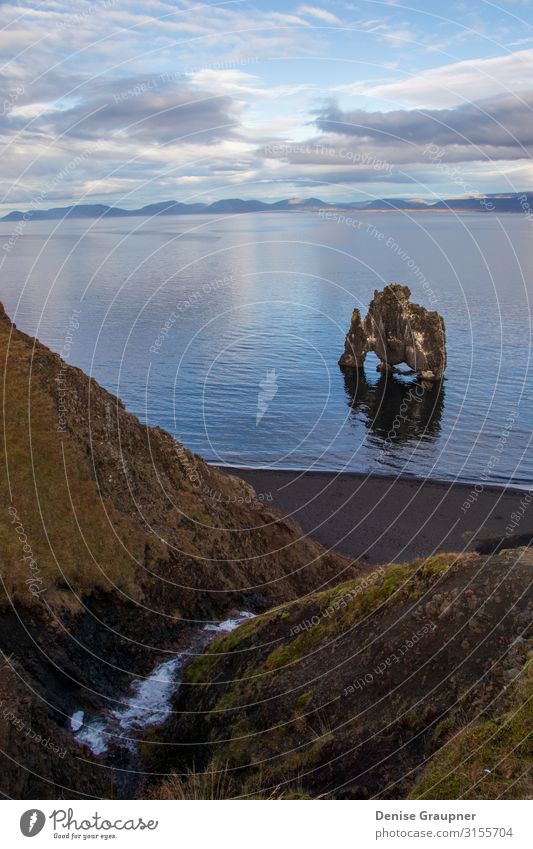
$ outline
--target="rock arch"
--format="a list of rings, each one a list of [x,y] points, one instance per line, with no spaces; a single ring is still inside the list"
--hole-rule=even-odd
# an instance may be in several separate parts
[[[345,348],[338,364],[344,368],[362,368],[367,352],[373,351],[380,360],[379,371],[393,371],[396,365],[405,362],[421,379],[434,382],[442,379],[446,365],[445,326],[443,319],[437,311],[429,311],[419,305],[410,302],[411,293],[409,287],[391,283],[381,291],[375,290],[374,297],[370,304],[366,317],[362,321],[359,309],[354,309],[349,330],[345,340]]]

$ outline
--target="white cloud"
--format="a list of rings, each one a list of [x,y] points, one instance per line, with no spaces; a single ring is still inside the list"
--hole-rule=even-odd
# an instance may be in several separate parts
[[[396,30],[392,30],[384,37],[388,40],[395,46],[404,46],[405,44],[415,40],[414,34],[407,26]]]
[[[276,12],[270,12],[270,22],[276,25],[285,26],[291,25],[300,26],[308,26],[308,23],[301,17],[294,15]]]
[[[186,75],[194,85],[207,88],[212,91],[222,94],[251,94],[258,95],[261,91],[260,81],[257,76],[242,71],[226,69],[221,70],[206,68]]]
[[[329,24],[341,24],[339,18],[332,13],[321,8],[303,5],[299,7],[298,12],[301,15],[312,17]]]
[[[206,68],[185,75],[195,85],[207,89],[214,94],[221,95],[248,96],[252,102],[262,99],[270,100],[297,95],[309,90],[308,86],[301,84],[281,84],[277,86],[268,86],[256,75],[236,70],[219,70]]]
[[[533,71],[533,48],[516,52],[510,55],[485,59],[467,60],[427,70],[410,78],[396,82],[367,87],[363,92],[367,95],[382,98],[396,103],[424,108],[448,107],[471,101],[522,90],[530,89]]]

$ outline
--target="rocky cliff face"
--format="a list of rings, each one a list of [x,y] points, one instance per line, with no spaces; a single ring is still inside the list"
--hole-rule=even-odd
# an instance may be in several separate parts
[[[154,771],[186,772],[190,766],[231,775],[233,795],[251,794],[343,798],[403,798],[410,793],[428,798],[488,798],[502,794],[527,798],[532,789],[527,774],[532,682],[523,668],[533,644],[531,631],[533,551],[523,548],[493,556],[443,554],[402,566],[390,566],[297,603],[290,603],[249,622],[213,645],[206,655],[192,663],[175,707],[175,717],[156,739],[160,743],[191,743],[190,749],[147,745],[146,754]],[[507,687],[519,678],[523,683],[520,721],[510,728],[496,724],[509,710]],[[158,791],[164,795],[181,787],[176,780]],[[483,757],[476,756],[476,744],[484,744]],[[465,747],[473,760],[465,766]],[[459,746],[463,733],[470,742]],[[505,751],[506,739],[514,743]]]
[[[0,526],[3,555],[3,573],[9,597],[24,607],[68,607],[73,613],[83,608],[83,599],[98,593],[122,594],[124,600],[144,603],[163,615],[179,609],[181,616],[215,615],[233,604],[251,603],[263,608],[339,579],[344,571],[353,572],[353,563],[304,537],[298,525],[269,506],[265,493],[257,496],[248,484],[211,466],[176,442],[168,432],[141,424],[119,400],[78,369],[67,365],[49,349],[14,328],[2,309],[0,316],[0,355],[5,371],[5,442],[2,446],[2,496],[7,509]],[[21,570],[20,557],[29,555]]]
[[[58,702],[54,708],[42,698],[42,694],[54,695],[50,684],[39,693],[35,679],[29,676],[27,666],[11,655],[0,660],[0,729],[1,749],[0,756],[2,792],[11,798],[20,799],[79,799],[95,797],[111,798],[116,794],[112,775],[98,764],[91,764],[86,752],[75,744],[68,730],[68,717],[61,712]]]
[[[393,284],[386,286],[380,293],[376,290],[366,317],[362,320],[358,308],[353,311],[350,328],[345,341],[345,349],[339,361],[342,367],[361,368],[367,353],[372,350],[380,358],[382,370],[391,370],[400,363],[406,363],[421,378],[430,381],[437,381],[442,378],[446,365],[445,328],[443,318],[436,312],[431,312],[420,306],[410,302],[411,292],[407,286]]]
[[[8,725],[3,791],[9,795],[36,797],[34,776],[26,769],[7,769],[11,756],[19,763],[25,749],[38,774],[40,791],[46,785],[50,796],[74,794],[76,773],[66,768],[73,758],[59,759],[50,749],[37,746],[13,730],[15,721],[39,726],[41,736],[64,741],[69,716],[76,707],[99,708],[115,696],[118,683],[127,686],[133,674],[147,671],[196,619],[223,618],[228,607],[259,611],[359,573],[357,564],[306,539],[296,523],[273,509],[243,481],[207,465],[161,429],[146,427],[125,409],[123,404],[81,371],[68,365],[43,345],[16,329],[0,306],[0,361],[2,365],[2,407],[5,417],[1,453],[1,494],[0,537],[2,590],[0,594],[0,649],[9,660],[2,684],[5,704],[21,705]],[[29,696],[22,701],[13,687],[16,679]],[[65,791],[53,786],[62,772]],[[95,794],[106,793],[101,782],[93,784]]]

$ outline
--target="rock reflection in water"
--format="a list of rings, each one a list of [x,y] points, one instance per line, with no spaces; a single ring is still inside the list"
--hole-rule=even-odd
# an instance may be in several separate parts
[[[382,374],[376,382],[369,382],[363,369],[348,369],[343,371],[345,389],[352,415],[358,422],[362,422],[368,430],[370,441],[381,449],[380,460],[389,448],[412,441],[425,440],[434,440],[439,436],[444,403],[444,390],[442,386],[436,386],[417,380],[408,380],[398,375],[389,373]]]

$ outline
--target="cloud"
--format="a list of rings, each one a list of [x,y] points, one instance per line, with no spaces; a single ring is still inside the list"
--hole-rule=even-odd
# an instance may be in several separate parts
[[[263,173],[270,170],[272,179],[294,181],[309,186],[324,183],[340,185],[422,184],[427,192],[432,183],[443,187],[448,183],[456,195],[468,194],[474,184],[477,191],[483,188],[482,174],[486,173],[493,183],[503,181],[507,173],[510,180],[521,174],[529,175],[526,184],[530,183],[533,166],[527,161],[533,153],[533,89],[518,98],[511,96],[497,97],[448,109],[418,110],[399,109],[387,112],[362,110],[343,110],[333,101],[316,112],[315,121],[321,134],[297,143],[286,142],[268,143],[257,151],[258,157],[269,163],[263,165]],[[475,181],[470,175],[474,167]]]
[[[445,148],[455,161],[528,157],[533,150],[533,89],[519,96],[496,97],[447,109],[417,110],[394,110],[387,112],[371,112],[364,110],[343,111],[332,103],[317,113],[316,125],[325,133],[349,138],[392,157],[394,161],[420,161],[420,152],[428,143]]]
[[[341,24],[340,19],[332,13],[321,8],[303,5],[298,8],[298,13],[305,16],[312,17],[329,24]]]
[[[148,195],[166,191],[171,178],[184,186],[202,182],[220,184],[253,175],[254,150],[264,131],[260,128],[274,119],[275,107],[267,105],[283,98],[282,113],[289,110],[288,98],[299,98],[308,87],[284,81],[275,85],[249,71],[266,57],[271,61],[278,57],[312,55],[319,38],[307,19],[289,10],[260,9],[238,2],[218,3],[203,7],[186,0],[172,2],[129,0],[87,0],[74,8],[64,0],[55,0],[49,4],[4,5],[5,27],[0,45],[6,60],[0,79],[0,135],[2,139],[2,186],[6,203],[38,196],[42,185],[52,184],[46,200],[77,198],[85,191],[101,196],[110,192],[120,199],[120,186],[126,192],[149,183]],[[250,114],[250,126],[244,126],[244,115]],[[19,48],[27,48],[25,55],[17,56]],[[63,174],[63,164],[74,166]],[[264,115],[258,107],[267,104]],[[140,67],[143,74],[130,72]]]
[[[224,69],[220,70],[208,68],[204,68],[197,71],[192,72],[186,75],[194,85],[214,91],[235,95],[240,95],[249,94],[257,96],[262,93],[261,82],[257,76],[249,73],[233,69]]]
[[[396,82],[367,86],[358,88],[366,95],[422,108],[447,107],[500,94],[505,94],[531,89],[533,70],[533,48],[516,52],[510,55],[486,59],[466,60],[426,70],[410,78]]]
[[[123,79],[119,85],[112,83],[86,87],[72,107],[60,110],[55,109],[42,113],[33,122],[33,131],[39,130],[50,137],[64,136],[85,139],[116,138],[126,134],[130,138],[157,143],[213,143],[221,139],[234,136],[238,128],[242,106],[236,99],[195,86],[187,80],[167,80],[164,75],[157,77],[140,77]],[[18,115],[15,108],[10,117],[11,121]],[[18,122],[18,126],[24,138],[24,129]]]
[[[533,151],[531,112],[533,105],[533,48],[494,58],[455,62],[408,76],[406,70],[435,59],[423,50],[439,35],[439,46],[463,33],[462,25],[440,28],[402,6],[379,9],[379,19],[371,19],[349,3],[323,6],[315,0],[255,6],[244,0],[199,5],[193,0],[82,0],[74,5],[63,0],[39,3],[27,0],[22,5],[2,4],[5,20],[0,46],[6,60],[0,80],[0,132],[4,146],[2,161],[3,185],[10,199],[37,196],[42,185],[52,184],[46,200],[80,198],[85,191],[115,203],[136,190],[147,200],[171,196],[175,188],[180,199],[237,186],[243,195],[267,190],[287,195],[297,186],[339,187],[376,186],[386,195],[386,184],[446,182],[446,175],[427,158],[428,143],[442,148],[444,160],[487,176],[492,185],[506,172],[533,179],[533,169],[526,160]],[[315,107],[326,86],[344,100]],[[345,31],[336,12],[356,17]],[[507,32],[506,40],[528,36],[523,28]],[[278,151],[267,150],[266,145],[278,143]],[[384,101],[393,104],[390,112],[383,108]],[[464,38],[459,48],[469,49]],[[356,68],[353,78],[345,71]]]
[[[126,194],[136,186],[142,189],[149,182],[149,194],[164,190],[164,181],[168,172],[180,173],[180,177],[209,176],[209,162],[244,161],[254,144],[241,136],[241,119],[244,105],[239,99],[195,85],[188,78],[165,73],[154,77],[128,77],[118,82],[111,79],[89,82],[77,89],[77,96],[62,101],[63,109],[49,102],[38,105],[14,102],[0,119],[0,131],[4,144],[2,160],[4,202],[17,203],[40,195],[43,185],[52,185],[46,192],[46,202],[83,197],[83,190],[101,197],[110,193],[120,199],[119,186]]]
[[[241,71],[225,69],[221,70],[207,68],[187,74],[188,79],[194,84],[212,91],[239,96],[249,96],[254,102],[261,99],[271,100],[308,91],[310,87],[302,84],[298,85],[282,84],[275,86],[268,86],[258,76]]]

